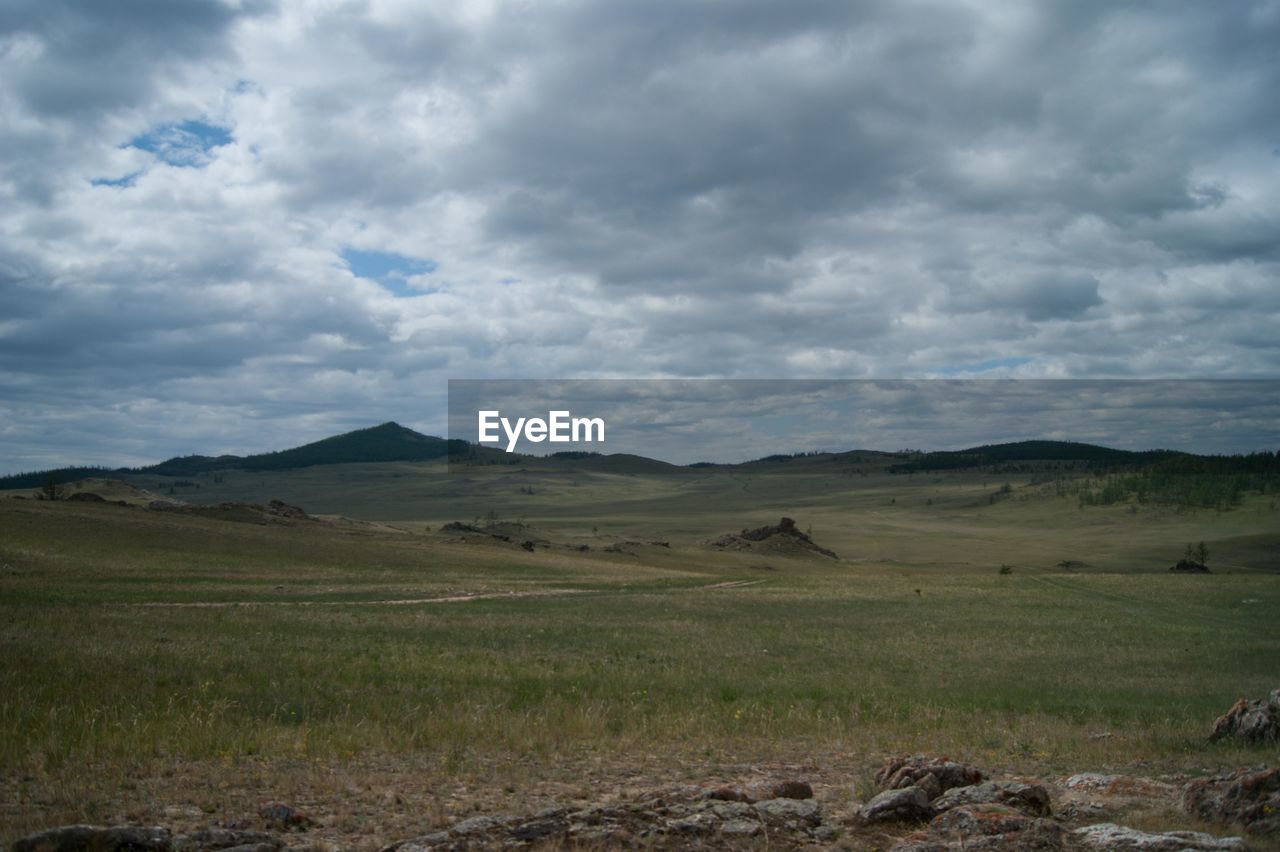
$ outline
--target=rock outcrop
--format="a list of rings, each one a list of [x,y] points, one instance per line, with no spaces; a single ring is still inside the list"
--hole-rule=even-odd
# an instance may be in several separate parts
[[[1189,813],[1207,821],[1241,826],[1251,833],[1266,835],[1280,835],[1280,768],[1244,769],[1194,781],[1186,786],[1183,793],[1183,805]]]
[[[1280,740],[1280,689],[1274,689],[1267,698],[1249,700],[1241,698],[1224,714],[1215,721],[1209,740],[1236,739],[1251,743]]]
[[[809,535],[799,530],[794,520],[788,517],[781,517],[779,524],[745,529],[738,533],[725,535],[713,540],[708,543],[717,549],[732,550],[762,551],[786,555],[818,555],[833,559],[839,559],[836,553],[813,542]]]
[[[1152,833],[1108,823],[1102,823],[1077,829],[1071,834],[1084,850],[1140,850],[1144,852],[1212,852],[1216,850],[1239,850],[1243,852],[1249,848],[1240,837],[1219,838],[1202,832],[1186,831],[1173,831],[1161,833]]]
[[[951,788],[968,786],[980,783],[983,779],[983,773],[972,765],[953,761],[945,757],[932,757],[924,755],[913,755],[906,757],[894,757],[885,762],[875,775],[875,783],[885,789],[898,789],[910,786],[918,786],[926,792],[930,802]]]
[[[775,843],[793,845],[834,838],[840,829],[823,823],[821,806],[812,799],[773,798],[752,803],[705,798],[679,801],[658,799],[632,803],[579,808],[550,808],[528,817],[502,816],[480,816],[464,820],[448,828],[388,846],[382,852],[429,852],[486,848],[504,848],[546,844],[555,848],[568,847],[608,848],[661,847],[668,848],[715,847],[766,834]]]

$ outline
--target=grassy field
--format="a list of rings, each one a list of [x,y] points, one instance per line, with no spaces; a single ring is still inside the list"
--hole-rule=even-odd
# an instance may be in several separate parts
[[[892,752],[942,752],[994,768],[1038,774],[1140,767],[1149,773],[1193,773],[1280,760],[1280,747],[1209,746],[1204,739],[1212,720],[1238,697],[1264,695],[1280,683],[1280,513],[1269,498],[1253,497],[1231,512],[1079,507],[1050,484],[1003,480],[972,474],[909,477],[810,470],[642,476],[602,472],[485,468],[452,477],[429,465],[393,464],[209,477],[173,490],[182,499],[284,499],[314,511],[384,522],[242,523],[110,505],[0,500],[0,778],[4,778],[3,840],[55,823],[183,814],[196,821],[232,816],[265,787],[320,804],[326,795],[361,802],[385,787],[414,806],[375,804],[385,816],[370,845],[400,824],[384,813],[398,810],[417,827],[456,816],[486,794],[509,806],[530,789],[583,793],[635,777],[676,776],[768,762],[844,772],[857,796],[871,766]],[[841,560],[712,551],[702,543],[718,534],[775,521],[786,513]],[[528,553],[513,545],[464,543],[438,529],[441,522],[487,517],[523,520],[559,546]],[[1207,541],[1214,575],[1169,575],[1187,542]],[[167,492],[170,483],[153,477],[134,483]],[[602,549],[629,540],[670,543]]]

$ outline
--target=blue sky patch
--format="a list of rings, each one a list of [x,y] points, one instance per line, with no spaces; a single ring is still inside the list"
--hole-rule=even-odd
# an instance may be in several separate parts
[[[397,297],[410,297],[423,295],[434,291],[411,288],[407,282],[408,277],[433,273],[438,266],[433,260],[413,258],[390,252],[368,251],[349,248],[342,251],[342,258],[352,273],[357,277],[373,280]]]
[[[1032,357],[1006,357],[979,362],[938,369],[937,373],[948,375],[970,375],[984,373],[1003,368],[1014,368],[1033,361]]]
[[[212,158],[210,152],[215,148],[229,144],[234,140],[229,129],[199,121],[190,120],[158,127],[131,140],[123,147],[132,147],[152,153],[161,160],[173,166],[198,168],[208,165]]]
[[[116,179],[102,178],[97,178],[90,180],[91,185],[98,186],[119,187],[121,188],[133,186],[137,178],[143,173],[141,171],[128,174]]]

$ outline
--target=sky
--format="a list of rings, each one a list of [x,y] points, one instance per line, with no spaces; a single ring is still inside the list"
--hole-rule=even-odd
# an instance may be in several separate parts
[[[846,451],[852,449],[904,450],[960,450],[988,444],[1036,440],[1084,442],[1128,450],[1173,449],[1213,455],[1280,449],[1280,379],[1030,379],[951,378],[914,380],[750,379],[450,380],[448,435],[498,449],[539,455],[567,451],[635,454],[679,464],[702,462],[736,463],[779,453]],[[550,427],[528,438],[520,419],[551,422],[556,411],[557,441],[548,440]],[[575,418],[581,421],[576,442],[572,431]],[[481,411],[485,416],[487,436],[481,434]]]
[[[497,2],[250,0],[5,0],[0,18],[0,473],[75,463],[139,465],[179,454],[270,451],[391,419],[433,435],[446,432],[448,379],[1077,379],[1280,379],[1280,1],[943,0],[692,0]],[[946,443],[946,423],[927,433],[881,448]],[[1126,436],[1094,429],[1101,443]]]

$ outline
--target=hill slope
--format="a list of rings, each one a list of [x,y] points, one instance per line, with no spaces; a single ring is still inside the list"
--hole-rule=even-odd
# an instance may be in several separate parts
[[[169,476],[192,476],[213,471],[234,469],[256,471],[292,469],[331,464],[429,460],[444,457],[452,445],[465,443],[424,435],[393,422],[337,435],[288,450],[244,456],[224,455],[213,457],[197,455],[172,458],[154,465],[131,469],[123,468],[113,471],[104,468],[74,467],[20,474],[0,478],[0,489],[31,488],[41,486],[51,474],[59,482],[112,473],[133,473]]]
[[[241,457],[230,455],[216,457],[194,456],[173,458],[137,472],[174,476],[189,475],[215,470],[232,469],[262,471],[300,468],[318,465],[362,462],[419,461],[440,458],[448,452],[449,442],[441,438],[424,435],[393,422],[346,433],[287,450]]]

